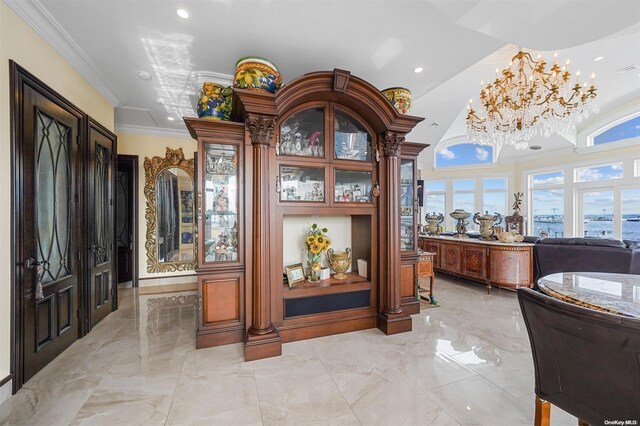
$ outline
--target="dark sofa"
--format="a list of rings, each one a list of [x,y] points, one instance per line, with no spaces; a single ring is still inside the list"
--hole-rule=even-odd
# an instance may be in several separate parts
[[[640,274],[640,242],[593,238],[546,238],[536,241],[534,249],[534,279],[535,283],[542,276],[560,272],[606,272],[632,274]]]

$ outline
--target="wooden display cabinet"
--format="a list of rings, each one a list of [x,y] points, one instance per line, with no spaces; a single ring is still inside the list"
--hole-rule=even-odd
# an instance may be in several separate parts
[[[197,264],[199,299],[199,319],[196,341],[197,348],[233,343],[243,341],[245,323],[244,286],[245,279],[244,198],[240,195],[244,192],[243,168],[245,128],[242,123],[184,118],[191,135],[198,140],[196,212],[197,234]]]
[[[411,188],[412,208],[415,213],[415,158],[419,151],[410,149],[404,138],[422,118],[399,114],[375,87],[343,70],[307,74],[289,83],[275,94],[234,88],[232,122],[184,118],[191,135],[198,140],[198,233],[197,237],[199,288],[201,308],[197,339],[198,347],[244,341],[245,361],[279,355],[283,342],[374,327],[389,335],[411,330],[411,319],[403,304],[401,245],[408,243],[401,238],[401,164],[406,159],[412,163]],[[292,287],[283,282],[284,262],[301,263],[303,237],[287,233],[303,232],[305,227],[294,224],[302,219],[321,224],[324,219],[336,218],[344,227],[332,248],[342,252],[348,244],[353,252],[352,267],[345,280],[329,279],[318,283],[302,282]],[[416,218],[415,214],[403,222],[412,234],[406,260],[417,256]],[[357,259],[367,260],[366,278],[357,273]]]
[[[400,159],[400,226],[402,275],[402,305],[404,310],[411,314],[419,313],[420,307],[418,289],[418,261],[419,257],[418,234],[419,211],[417,193],[417,181],[419,177],[419,172],[417,166],[417,158],[421,151],[430,145],[406,142],[402,145]]]

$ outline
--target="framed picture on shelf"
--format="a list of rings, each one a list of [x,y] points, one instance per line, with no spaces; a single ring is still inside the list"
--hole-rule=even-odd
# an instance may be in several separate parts
[[[285,267],[285,269],[288,280],[289,287],[292,287],[295,283],[301,282],[305,280],[303,268],[301,263],[290,265]]]

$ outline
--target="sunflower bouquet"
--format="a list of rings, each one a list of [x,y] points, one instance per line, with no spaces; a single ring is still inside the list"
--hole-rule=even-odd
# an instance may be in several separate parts
[[[320,228],[317,224],[313,223],[306,231],[305,242],[308,250],[310,267],[309,277],[309,281],[318,281],[321,268],[320,262],[321,258],[321,253],[329,248],[331,242],[326,233],[328,232],[327,228]]]

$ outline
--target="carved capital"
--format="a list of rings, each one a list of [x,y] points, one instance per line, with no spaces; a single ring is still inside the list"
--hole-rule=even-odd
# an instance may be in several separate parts
[[[246,124],[249,130],[251,139],[253,145],[270,145],[273,131],[275,127],[276,121],[275,117],[248,113],[246,117]]]
[[[383,136],[382,144],[385,157],[395,157],[398,155],[400,148],[402,144],[405,140],[405,134],[396,133],[394,132],[386,131]]]

